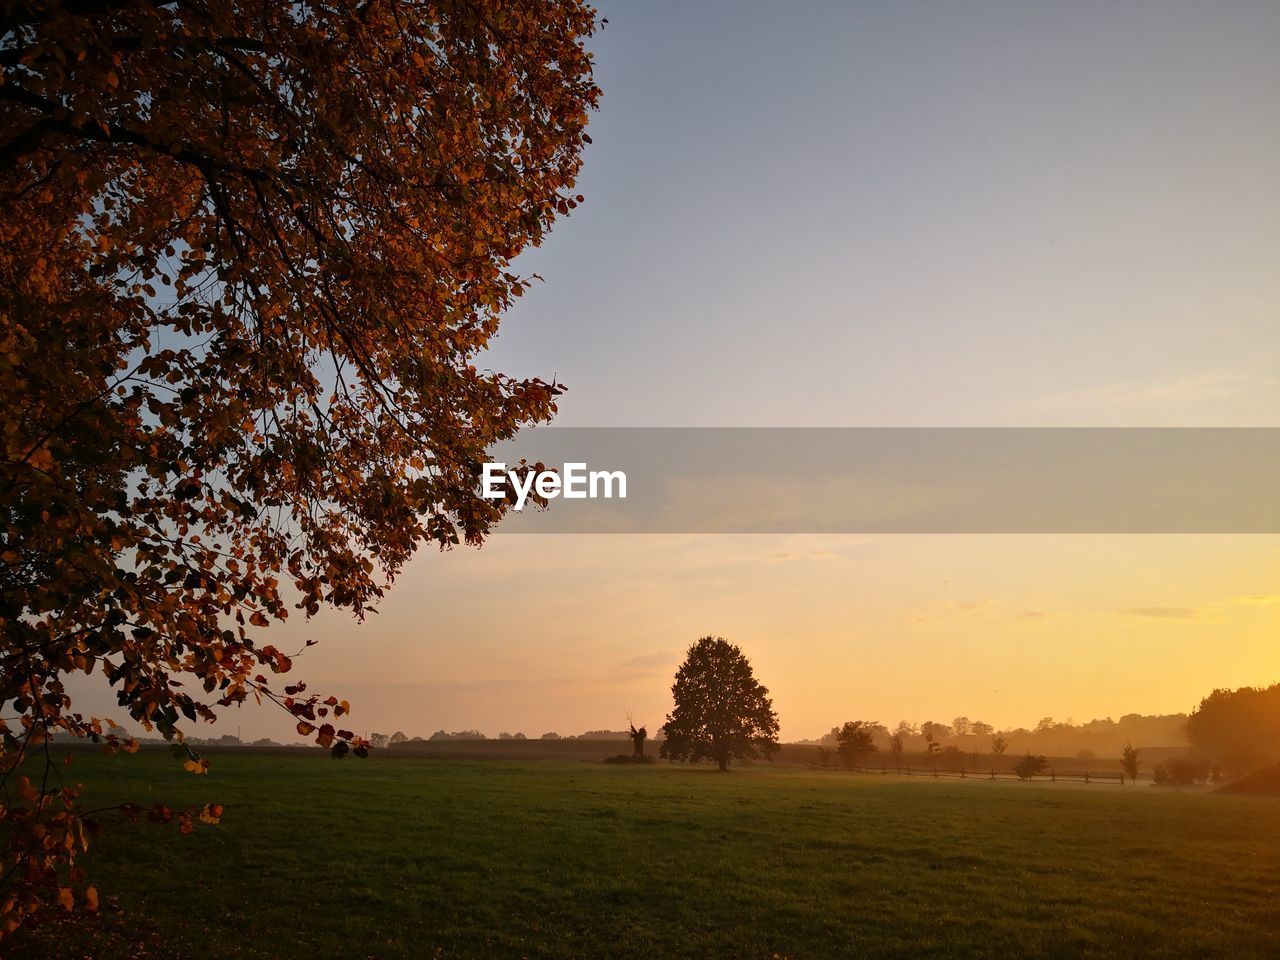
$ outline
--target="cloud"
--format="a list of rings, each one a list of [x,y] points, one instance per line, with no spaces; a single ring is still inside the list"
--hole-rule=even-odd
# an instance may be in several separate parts
[[[1280,594],[1272,594],[1268,595],[1238,596],[1230,598],[1229,602],[1233,604],[1246,605],[1280,605]]]
[[[1018,621],[1040,621],[1048,618],[1053,615],[1050,612],[1041,610],[1022,610],[1014,619]]]
[[[812,550],[804,553],[786,552],[779,552],[768,555],[765,559],[770,562],[788,562],[800,560],[835,560],[840,559],[840,555],[831,551],[817,550]]]
[[[1199,614],[1195,609],[1187,607],[1171,606],[1146,606],[1123,609],[1119,612],[1123,615],[1140,618],[1183,620],[1195,619]]]
[[[912,622],[923,623],[966,617],[974,617],[994,609],[995,601],[989,597],[978,600],[941,604],[917,611],[911,615]]]
[[[677,651],[660,650],[652,653],[634,657],[622,662],[619,666],[620,670],[633,671],[653,671],[673,664],[679,659],[680,655]]]
[[[1273,387],[1278,383],[1275,379],[1244,375],[1201,374],[1158,383],[1136,384],[1113,384],[1044,397],[1042,402],[1047,405],[1078,408],[1123,407],[1174,404],[1190,404],[1231,397]]]

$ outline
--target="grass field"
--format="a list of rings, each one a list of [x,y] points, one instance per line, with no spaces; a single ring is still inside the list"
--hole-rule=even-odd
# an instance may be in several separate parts
[[[151,753],[123,759],[83,757],[72,768],[94,783],[90,804],[111,800],[221,801],[228,805],[223,825],[187,837],[147,824],[113,826],[91,861],[100,890],[119,899],[96,923],[49,930],[5,946],[25,957],[134,956],[138,938],[151,943],[143,956],[296,958],[565,957],[913,958],[939,956],[1280,956],[1280,801],[1140,788],[919,780],[755,768],[728,773],[657,765],[637,768],[596,764],[381,760],[335,762],[306,756],[218,755],[207,779],[183,774],[166,756]]]

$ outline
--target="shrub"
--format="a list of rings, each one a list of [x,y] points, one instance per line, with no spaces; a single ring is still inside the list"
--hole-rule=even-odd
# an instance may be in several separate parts
[[[1208,781],[1211,775],[1209,764],[1205,760],[1188,757],[1174,757],[1155,766],[1153,770],[1153,780],[1156,785],[1178,787],[1189,786]]]
[[[1020,779],[1027,780],[1044,773],[1047,767],[1047,760],[1043,755],[1035,756],[1029,752],[1014,765],[1014,771]]]

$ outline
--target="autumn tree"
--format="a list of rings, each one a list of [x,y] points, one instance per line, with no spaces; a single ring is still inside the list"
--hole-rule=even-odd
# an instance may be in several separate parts
[[[363,616],[420,544],[479,543],[505,509],[477,495],[486,448],[554,414],[558,385],[486,371],[475,364],[505,309],[529,287],[510,262],[573,207],[588,114],[598,97],[584,40],[594,29],[594,10],[577,0],[410,5],[384,0],[339,0],[323,5],[210,0],[89,4],[64,0],[14,0],[0,12],[0,686],[4,707],[0,936],[49,900],[94,902],[73,862],[97,824],[79,816],[76,791],[47,776],[53,733],[128,747],[104,720],[75,711],[62,678],[91,672],[113,685],[123,715],[181,746],[185,727],[249,699],[277,701],[294,715],[299,733],[340,754],[366,745],[340,724],[348,705],[275,680],[293,661],[260,633],[296,608],[309,617],[326,604]],[[189,769],[204,770],[204,760],[184,749]]]
[[[1120,763],[1123,773],[1136,785],[1141,762],[1139,756],[1139,750],[1130,744],[1126,744],[1123,750]]]
[[[777,750],[778,722],[767,689],[756,680],[750,662],[739,647],[719,637],[705,636],[692,645],[676,674],[672,689],[675,709],[667,716],[660,753],[663,758],[691,762],[707,759],[715,761],[721,771],[727,771],[731,759],[769,757]]]
[[[879,725],[872,722],[860,721],[848,721],[838,728],[836,736],[838,753],[848,766],[857,766],[863,757],[877,751],[874,731]]]

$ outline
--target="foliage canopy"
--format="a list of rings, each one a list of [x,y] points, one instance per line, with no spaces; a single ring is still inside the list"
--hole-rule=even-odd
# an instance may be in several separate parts
[[[724,772],[732,759],[769,757],[776,751],[779,726],[767,689],[757,681],[750,663],[739,647],[721,638],[708,636],[700,639],[689,648],[686,659],[677,671],[672,688],[674,708],[666,720],[660,754],[664,758],[683,761],[714,760]]]
[[[475,495],[485,447],[553,414],[559,386],[478,369],[473,361],[527,283],[509,263],[581,199],[571,193],[597,92],[584,40],[595,29],[594,11],[579,0],[479,1],[419,5],[373,0],[297,5],[218,0],[89,4],[66,0],[19,0],[0,11],[0,631],[0,699],[8,709],[0,775],[18,785],[0,809],[12,839],[0,858],[0,935],[48,898],[74,902],[72,862],[89,838],[73,790],[52,787],[48,738],[55,733],[128,745],[100,720],[74,712],[62,677],[73,672],[105,674],[132,721],[181,743],[181,721],[214,720],[216,708],[269,697],[294,713],[299,733],[340,754],[366,744],[333,724],[349,707],[270,680],[291,668],[291,657],[255,634],[296,608],[311,616],[326,604],[364,614],[420,544],[479,543],[504,509]],[[28,778],[19,767],[39,753],[46,775]]]

